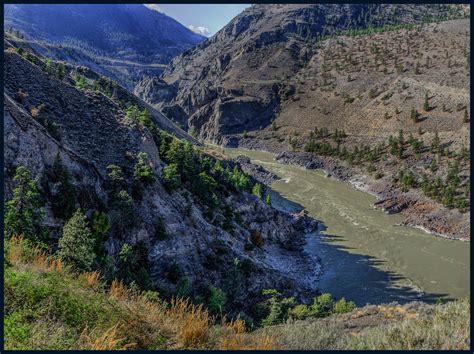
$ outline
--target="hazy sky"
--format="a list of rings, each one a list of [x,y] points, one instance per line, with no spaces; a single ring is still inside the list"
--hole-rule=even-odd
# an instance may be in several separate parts
[[[162,12],[176,20],[195,32],[199,33],[206,36],[210,36],[214,34],[227,24],[232,19],[246,8],[250,6],[250,4],[147,4],[146,6],[158,11]]]

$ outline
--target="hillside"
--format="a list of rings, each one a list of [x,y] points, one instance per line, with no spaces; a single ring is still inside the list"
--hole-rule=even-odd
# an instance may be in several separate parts
[[[320,105],[331,95],[338,94],[338,98],[325,103],[334,107],[344,101],[343,90],[356,97],[362,95],[374,86],[391,85],[399,75],[394,70],[393,61],[405,65],[404,72],[410,73],[414,64],[407,55],[407,48],[424,39],[415,35],[415,28],[406,39],[406,30],[390,39],[390,48],[383,48],[384,39],[377,43],[377,53],[370,53],[375,50],[371,35],[352,40],[341,49],[331,49],[335,42],[347,41],[339,35],[346,31],[352,35],[397,25],[404,28],[433,19],[459,15],[460,9],[442,5],[397,5],[393,4],[375,5],[354,4],[350,5],[313,5],[309,4],[269,5],[251,6],[235,18],[213,37],[180,55],[171,62],[161,78],[169,86],[167,96],[161,87],[162,97],[153,95],[156,90],[148,88],[147,84],[154,85],[156,80],[148,79],[138,85],[135,93],[149,102],[169,111],[170,118],[182,120],[181,115],[173,116],[173,112],[187,117],[188,125],[198,130],[202,138],[215,139],[230,134],[262,129],[269,126],[273,119],[285,118],[282,125],[312,129],[316,126],[325,126],[329,117],[347,115],[344,111],[339,112]],[[444,41],[457,50],[449,55],[457,61],[459,77],[467,72],[461,68],[465,63],[466,29],[458,25]],[[439,56],[444,55],[447,47],[425,44]],[[387,61],[389,72],[385,75],[377,75],[377,69],[383,73],[382,60]],[[425,58],[416,49],[410,54],[423,64]],[[357,127],[357,132],[366,131],[365,124],[351,124]],[[438,75],[436,65],[429,63],[434,75]],[[465,78],[455,84],[461,86],[466,82]],[[350,82],[346,84],[349,71],[352,75]],[[386,58],[382,58],[382,49],[387,51]],[[323,56],[327,61],[321,69]],[[464,36],[456,38],[460,30]],[[364,96],[362,107],[367,104]],[[374,68],[374,57],[378,62]],[[378,94],[384,92],[380,86]]]
[[[248,330],[242,320],[223,322],[216,321],[206,310],[181,300],[167,302],[155,292],[136,292],[115,281],[111,286],[104,283],[97,272],[73,273],[57,259],[32,248],[25,240],[15,238],[6,242],[4,267],[5,279],[5,348],[9,350],[40,349],[46,350],[71,349],[79,350],[146,349],[218,349],[222,350],[317,349],[436,349],[467,350],[470,346],[470,304],[468,298],[442,305],[428,305],[416,302],[402,306],[395,304],[362,307],[344,314],[333,314],[328,317],[308,320],[293,320],[285,324],[273,325],[252,332]]]
[[[100,73],[116,80],[130,90],[142,75],[159,75],[172,58],[203,40],[202,36],[194,33],[170,17],[141,5],[120,5],[108,4],[84,5],[62,4],[49,5],[21,4],[5,5],[4,30],[20,31],[24,36],[23,40],[32,45],[37,52],[52,58],[87,66]]]
[[[15,48],[7,38],[4,44],[5,71],[4,158],[6,215],[5,230],[7,237],[21,235],[54,252],[63,250],[61,243],[72,221],[81,225],[82,234],[72,233],[77,237],[88,234],[82,241],[76,240],[70,251],[71,262],[81,270],[99,270],[108,283],[117,278],[135,288],[158,291],[167,298],[179,294],[210,307],[216,296],[219,302],[212,309],[214,315],[223,311],[231,316],[247,313],[249,321],[259,321],[259,314],[252,307],[262,299],[262,290],[268,288],[281,289],[302,301],[319,292],[314,283],[320,271],[317,261],[302,251],[306,233],[314,229],[317,223],[304,214],[289,214],[278,211],[265,202],[267,189],[243,171],[239,164],[229,160],[221,160],[204,153],[195,140],[153,109],[115,83],[85,68],[66,65],[44,58],[27,48]]]

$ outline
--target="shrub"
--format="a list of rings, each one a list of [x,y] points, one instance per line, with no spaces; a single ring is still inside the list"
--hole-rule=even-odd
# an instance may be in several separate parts
[[[143,152],[139,152],[137,156],[137,161],[134,167],[134,181],[138,181],[144,185],[149,185],[154,182],[155,178],[152,168],[147,162],[147,154]]]
[[[234,215],[231,207],[227,204],[224,207],[223,212],[224,220],[222,226],[223,229],[228,232],[232,234],[234,231],[233,219]]]
[[[324,317],[328,315],[332,312],[334,305],[334,301],[330,293],[325,293],[315,298],[314,297],[312,306],[311,307],[312,314],[317,317]]]
[[[244,245],[244,250],[247,251],[252,251],[255,247],[255,245],[253,243],[247,242]]]
[[[75,87],[79,89],[86,89],[88,86],[87,82],[85,77],[81,75],[77,75],[75,79]]]
[[[290,318],[294,319],[301,320],[305,319],[311,315],[311,310],[308,306],[303,304],[300,304],[290,309],[288,313]]]
[[[153,290],[151,279],[148,273],[149,266],[148,257],[148,247],[141,241],[132,246],[127,243],[123,244],[119,253],[118,276],[124,283],[136,288],[138,290]]]
[[[256,183],[253,187],[252,190],[252,194],[258,197],[258,198],[262,198],[262,188],[260,183]]]
[[[266,197],[266,204],[270,206],[271,206],[271,197],[269,192]]]
[[[356,308],[356,307],[355,303],[351,301],[348,302],[344,299],[346,298],[342,298],[334,304],[334,313],[340,314],[348,312],[350,312]]]
[[[225,293],[221,290],[211,285],[208,289],[209,294],[208,297],[207,303],[207,307],[210,313],[215,315],[221,313],[223,308],[223,307],[227,301],[227,297]]]
[[[107,233],[110,229],[111,225],[110,226],[110,222],[106,213],[98,211],[94,211],[92,215],[90,225],[91,223],[91,229],[94,235],[103,235]]]
[[[189,283],[189,279],[186,277],[180,279],[176,287],[176,296],[180,298],[187,298],[190,296],[191,292],[191,288]]]
[[[210,176],[204,171],[199,173],[193,184],[193,192],[199,197],[201,202],[205,205],[212,207],[216,206],[216,203],[214,191],[218,185],[214,178]]]
[[[173,264],[169,265],[165,273],[167,279],[171,282],[175,284],[179,281],[182,275],[181,269],[177,263],[171,263]]]
[[[266,318],[262,322],[262,326],[268,326],[284,322],[288,317],[288,313],[291,308],[295,305],[293,297],[282,299],[280,293],[274,289],[266,289],[261,293],[264,295],[269,295],[271,296],[268,302],[269,312]]]

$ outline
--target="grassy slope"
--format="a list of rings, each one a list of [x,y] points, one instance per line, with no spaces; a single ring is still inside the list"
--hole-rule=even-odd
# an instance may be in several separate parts
[[[101,282],[97,273],[75,274],[63,266],[61,262],[29,246],[25,241],[15,239],[6,242],[5,265],[5,349],[172,349],[195,348],[223,349],[466,349],[470,346],[469,323],[470,304],[467,299],[437,306],[422,305],[394,306],[368,306],[343,315],[338,315],[323,319],[300,321],[266,328],[250,333],[245,332],[242,321],[215,324],[206,311],[199,307],[180,300],[167,303],[149,294],[135,293],[115,281],[110,288]]]

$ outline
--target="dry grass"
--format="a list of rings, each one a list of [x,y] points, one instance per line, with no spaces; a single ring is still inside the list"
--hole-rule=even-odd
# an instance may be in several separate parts
[[[94,334],[90,332],[88,327],[86,326],[80,336],[79,341],[81,343],[81,347],[86,348],[90,350],[124,350],[134,348],[136,344],[132,343],[123,344],[126,338],[120,335],[120,327],[121,327],[118,323],[108,329],[96,338],[95,338]]]
[[[122,282],[121,282],[116,279],[115,278],[112,282],[109,292],[109,298],[118,299],[120,299],[127,295],[128,291]]]
[[[218,344],[218,349],[223,350],[270,350],[275,349],[276,345],[275,340],[269,336],[250,336],[246,331],[244,320],[239,319],[223,325],[223,334]]]
[[[195,305],[184,299],[171,299],[170,308],[166,311],[166,315],[172,319],[178,335],[178,339],[184,347],[199,347],[208,340],[210,332],[211,320],[208,312],[203,309],[201,305]]]
[[[188,299],[175,298],[168,302],[151,298],[144,293],[133,291],[128,288],[119,280],[114,280],[108,289],[104,290],[104,285],[99,272],[74,273],[68,267],[64,268],[61,260],[33,246],[21,237],[12,237],[6,244],[6,257],[11,265],[10,271],[27,272],[33,277],[37,274],[44,274],[39,284],[31,284],[32,287],[42,285],[52,287],[59,279],[63,279],[59,292],[74,300],[70,304],[82,303],[87,307],[74,307],[74,311],[83,308],[90,313],[91,317],[85,315],[81,318],[102,318],[93,322],[78,322],[72,331],[59,317],[49,318],[48,311],[40,321],[25,325],[35,327],[35,338],[24,338],[23,345],[30,349],[77,349],[100,350],[129,349],[271,349],[275,347],[274,340],[269,336],[254,336],[246,331],[244,322],[240,320],[226,322],[224,319],[219,327],[214,324],[214,320],[202,306],[191,303]],[[51,333],[49,323],[55,323],[56,329]],[[7,343],[12,347],[19,347],[13,343]],[[104,312],[101,316],[94,311]],[[54,339],[54,343],[50,343],[50,339]],[[71,339],[71,333],[76,333]]]
[[[30,248],[27,241],[21,236],[17,236],[13,235],[9,242],[8,259],[12,265],[17,265],[28,260],[37,271],[45,273],[54,271],[59,272],[63,272],[63,264],[61,259],[50,255],[46,252],[38,247]]]
[[[16,265],[20,264],[23,254],[22,249],[23,248],[19,247],[23,242],[23,237],[14,235],[11,238],[9,243],[10,247],[7,254],[7,259],[11,264]]]
[[[95,271],[91,272],[86,272],[82,274],[83,277],[85,281],[85,285],[88,287],[96,287],[99,285],[101,277],[99,272],[98,271]]]

